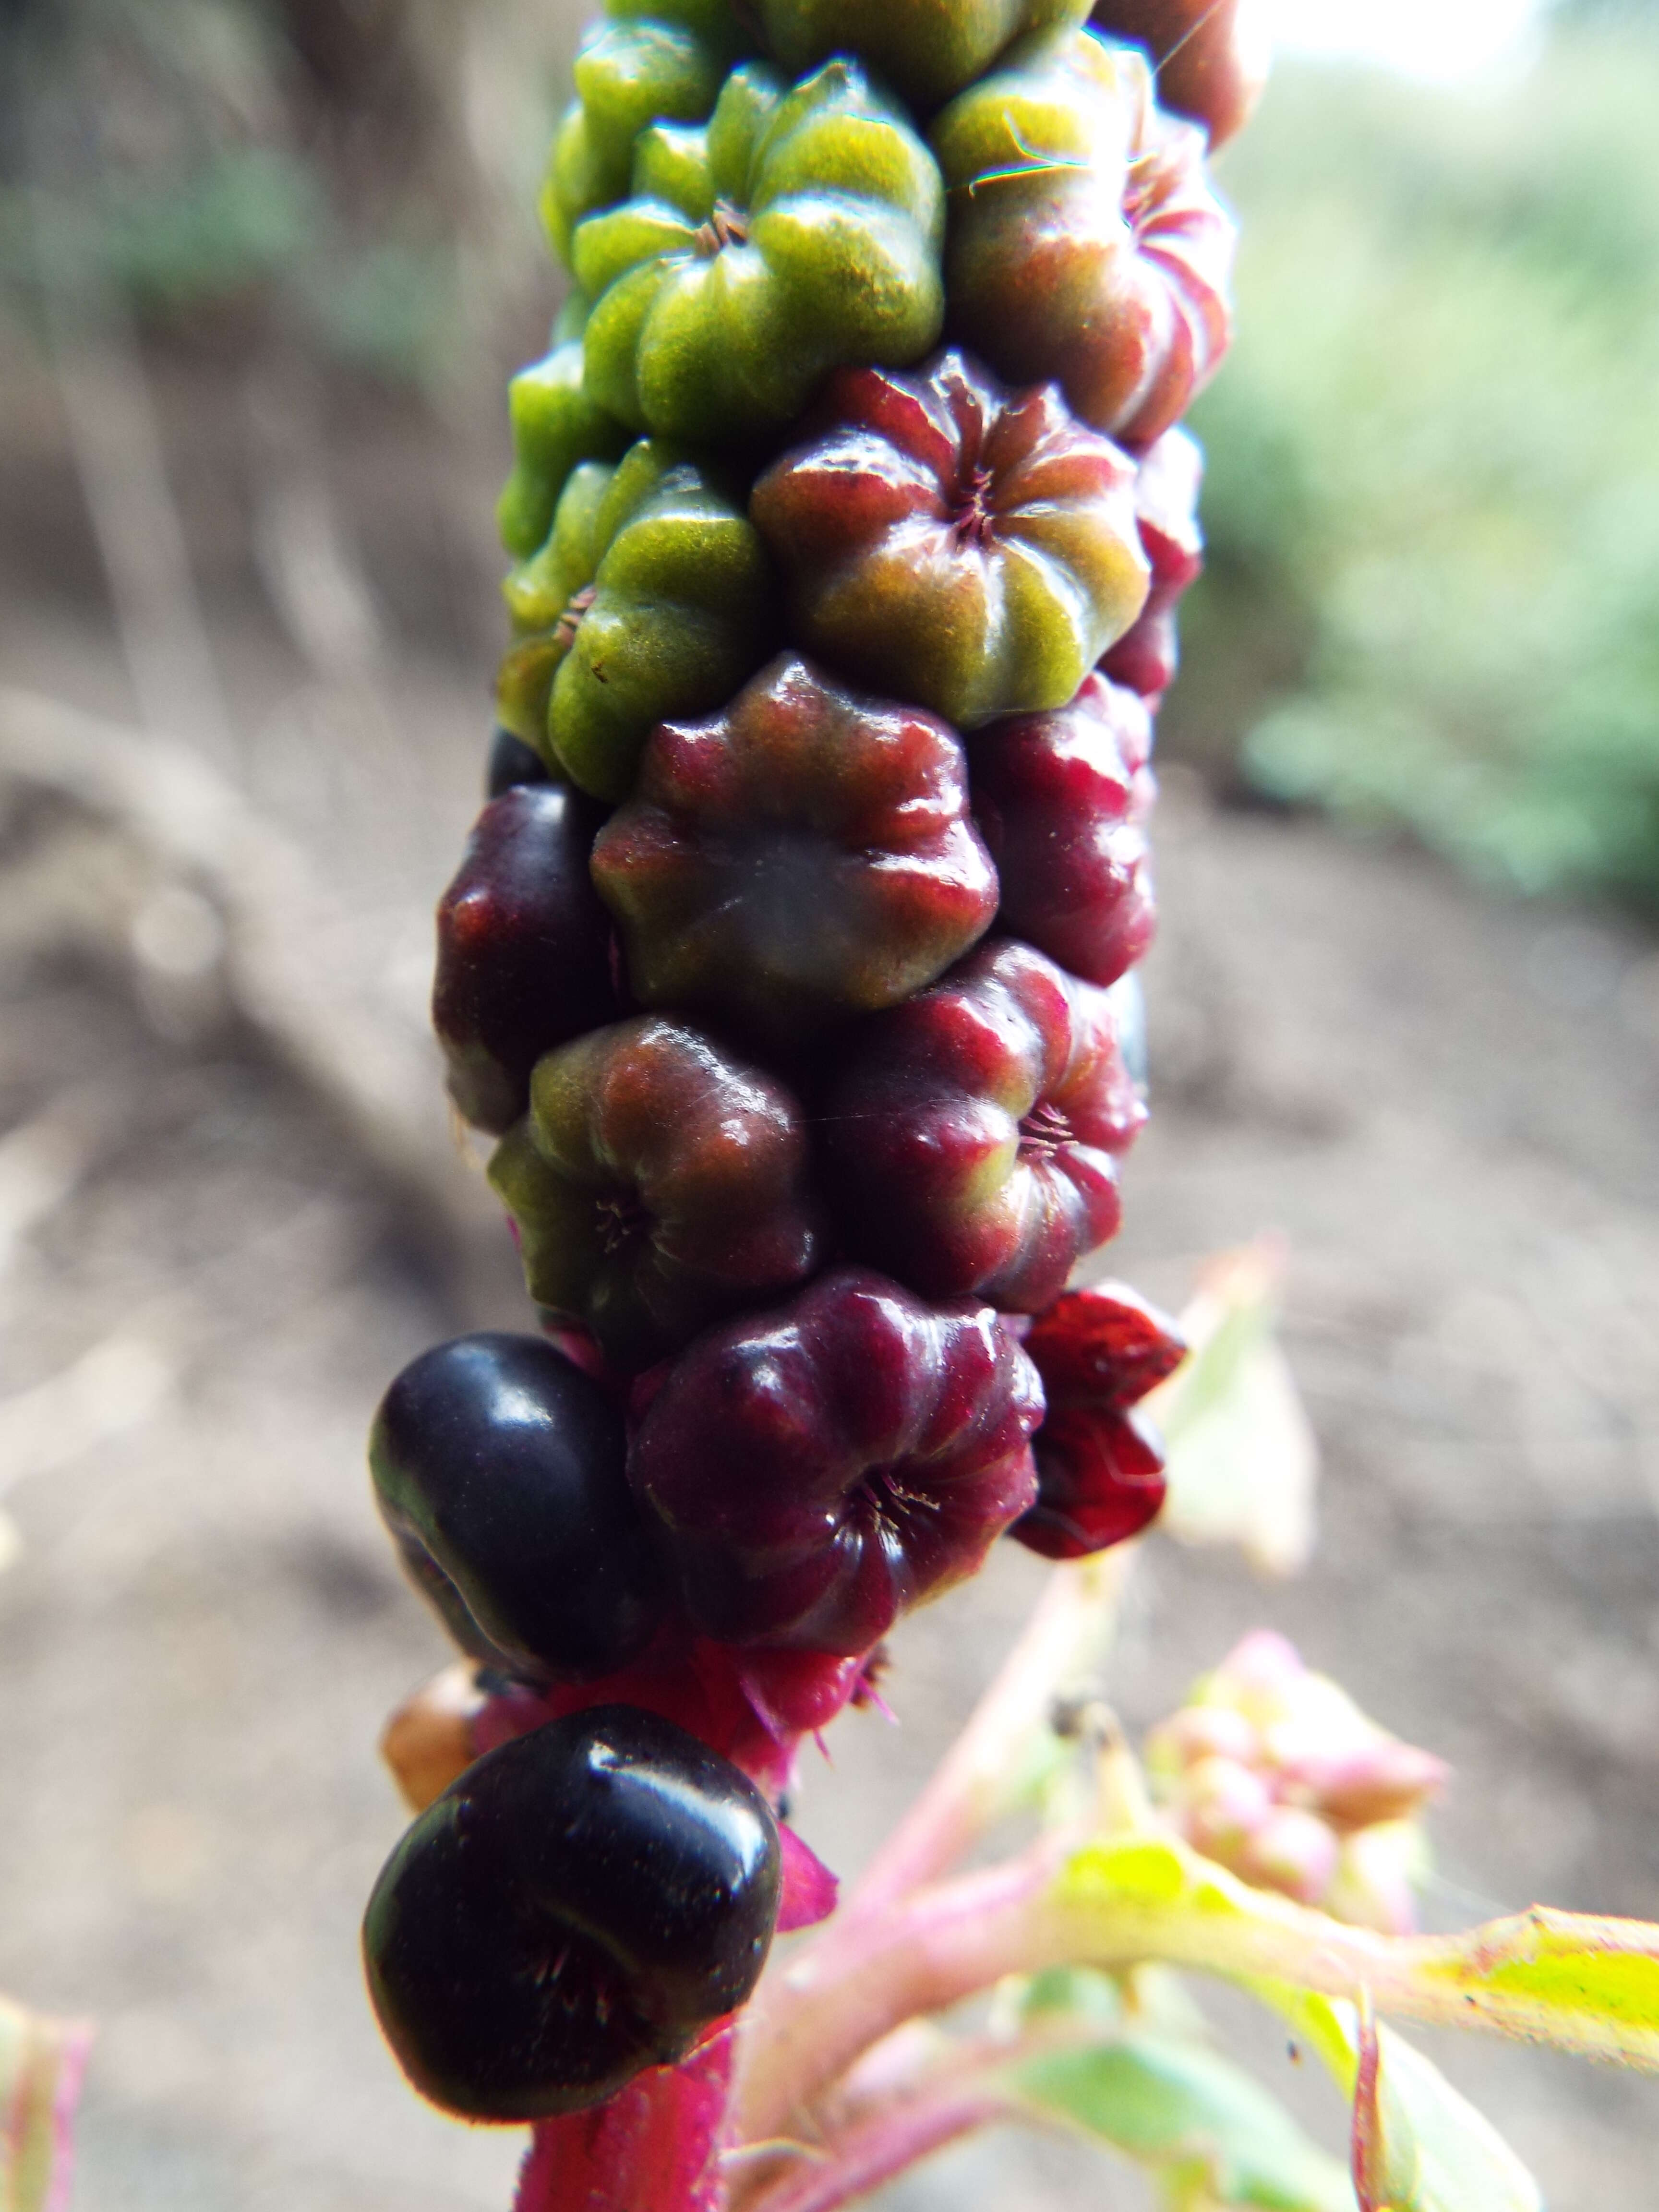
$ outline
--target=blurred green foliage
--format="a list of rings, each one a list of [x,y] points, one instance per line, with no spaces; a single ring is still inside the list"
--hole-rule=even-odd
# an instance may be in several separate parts
[[[83,315],[117,302],[152,327],[202,331],[240,321],[395,380],[423,380],[439,369],[457,331],[454,302],[459,219],[454,94],[404,0],[374,0],[343,9],[337,0],[0,0],[0,288],[27,312],[46,285],[69,295]]]
[[[1191,603],[1187,672],[1170,708],[1172,744],[1216,765],[1236,754],[1246,780],[1265,793],[1409,830],[1481,876],[1522,890],[1610,893],[1659,908],[1659,40],[1602,0],[1583,0],[1523,82],[1477,94],[1435,90],[1377,74],[1293,66],[1282,70],[1253,130],[1224,158],[1224,180],[1244,219],[1237,349],[1195,419],[1211,455],[1206,506],[1211,574]]]

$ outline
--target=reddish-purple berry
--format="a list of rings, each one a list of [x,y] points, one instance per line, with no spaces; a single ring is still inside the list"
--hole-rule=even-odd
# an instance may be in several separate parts
[[[1000,927],[1031,943],[1073,973],[1099,986],[1110,985],[1146,952],[1155,930],[1155,900],[1144,813],[1150,799],[1151,719],[1141,700],[1093,674],[1069,705],[1055,713],[1006,718],[977,734],[969,747],[975,818],[996,864],[1001,890]]]
[[[623,933],[631,988],[645,1003],[696,1011],[767,1040],[795,1040],[833,1020],[892,1004],[928,983],[982,934],[996,909],[996,875],[969,817],[966,763],[956,735],[931,714],[838,686],[799,659],[784,657],[760,673],[720,716],[691,726],[660,725],[647,745],[635,798],[612,817],[593,848],[592,875]]]
[[[523,1113],[534,1063],[549,1049],[613,1017],[619,1009],[611,978],[610,920],[589,879],[589,855],[604,811],[565,786],[545,782],[512,786],[484,808],[474,828],[462,864],[437,908],[438,956],[433,1000],[433,1023],[447,1064],[449,1092],[464,1118],[481,1127],[500,1133]]]
[[[818,1260],[818,1225],[806,1183],[806,1136],[803,1112],[785,1086],[686,1024],[645,1015],[595,1031],[541,1060],[534,1072],[530,1115],[498,1147],[489,1174],[516,1222],[530,1292],[549,1313],[587,1328],[614,1369],[628,1373],[652,1364],[709,1322],[743,1304],[775,1297],[807,1277]]]
[[[907,1607],[975,1572],[993,1539],[1033,1502],[1036,1485],[1028,1442],[1043,1407],[1035,1367],[990,1310],[972,1304],[936,1310],[889,1279],[861,1269],[839,1268],[823,1277],[785,1306],[723,1324],[696,1340],[667,1374],[630,1448],[629,1480],[664,1527],[691,1619],[710,1635],[849,1655],[869,1650]]]
[[[1179,665],[1176,604],[1202,570],[1203,542],[1197,516],[1203,465],[1201,449],[1186,432],[1174,428],[1165,433],[1144,457],[1136,480],[1136,513],[1141,540],[1151,563],[1152,588],[1139,618],[1101,661],[1103,673],[1155,704],[1173,680]]]
[[[853,1249],[932,1297],[985,1297],[1006,1311],[1034,1312],[1059,1295],[1077,1261],[1115,1235],[1121,1219],[1115,1157],[1138,1122],[1106,994],[1072,978],[1028,945],[1001,939],[980,950],[933,988],[868,1023],[852,1041],[823,1120],[837,1201]]]

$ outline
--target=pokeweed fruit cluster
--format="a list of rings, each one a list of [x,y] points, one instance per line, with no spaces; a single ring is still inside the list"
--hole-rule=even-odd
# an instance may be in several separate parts
[[[379,1506],[409,1571],[483,1673],[469,1767],[416,1820],[382,1873],[365,1922],[370,1990],[389,2039],[417,2088],[469,2119],[552,2121],[614,2097],[641,2070],[709,2058],[757,1979],[774,1929],[820,1916],[833,1886],[782,1824],[782,1792],[802,1735],[872,1694],[885,1634],[904,1611],[972,1576],[1000,1535],[1074,1559],[1135,1534],[1163,1499],[1158,1443],[1133,1410],[1181,1356],[1170,1324],[1127,1290],[1066,1286],[1120,1224],[1119,1164],[1146,1116],[1136,963],[1152,937],[1152,715],[1175,668],[1175,602],[1199,569],[1199,452],[1177,420],[1226,347],[1231,224],[1206,179],[1206,146],[1241,119],[1252,81],[1227,1],[957,0],[617,0],[582,45],[542,205],[571,285],[550,352],[513,382],[514,467],[500,506],[513,638],[501,664],[488,803],[440,908],[434,1018],[459,1112],[497,1140],[489,1174],[510,1216],[543,1334],[473,1335],[426,1352],[392,1384],[370,1451]]]

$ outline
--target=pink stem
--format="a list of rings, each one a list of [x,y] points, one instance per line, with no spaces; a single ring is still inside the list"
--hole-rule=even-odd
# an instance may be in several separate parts
[[[1099,1664],[1115,1626],[1117,1607],[1137,1547],[1127,1542],[1096,1559],[1055,1568],[1017,1643],[963,1730],[906,1815],[882,1845],[828,1935],[829,1942],[947,1871],[1007,1808],[1010,1774],[1018,1772],[1035,1735],[1049,1728],[1054,1698],[1063,1691],[1079,1687]]]
[[[1068,1844],[1059,1838],[1046,1840],[1020,1858],[918,1893],[896,1915],[860,1917],[787,1965],[775,1980],[766,1981],[742,2021],[742,2069],[733,2108],[736,2141],[771,2140],[809,2125],[813,2100],[876,2042],[907,2021],[946,2008],[1008,1973],[1031,1966],[1035,1923]]]
[[[832,2139],[823,2154],[798,2154],[800,2163],[781,2179],[745,2201],[746,2212],[830,2212],[862,2197],[929,2154],[981,2126],[1009,2116],[1007,2101],[988,2089],[969,2087],[909,2100],[848,2128]]]

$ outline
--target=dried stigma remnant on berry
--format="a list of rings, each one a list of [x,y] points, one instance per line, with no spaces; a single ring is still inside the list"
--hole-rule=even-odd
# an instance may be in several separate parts
[[[651,125],[665,122],[699,124],[710,114],[731,64],[752,46],[744,30],[738,9],[720,0],[609,0],[606,21],[589,26],[573,68],[577,94],[558,126],[541,199],[542,219],[555,250],[568,260],[574,227],[584,217],[627,197],[637,139]]]
[[[1204,125],[1213,151],[1247,122],[1267,81],[1271,46],[1270,0],[1096,0],[1091,21],[1102,33],[1141,46],[1153,63],[1159,104]]]

